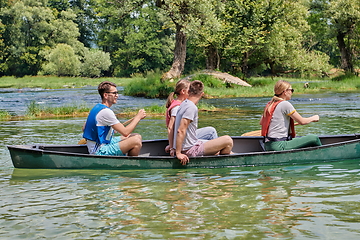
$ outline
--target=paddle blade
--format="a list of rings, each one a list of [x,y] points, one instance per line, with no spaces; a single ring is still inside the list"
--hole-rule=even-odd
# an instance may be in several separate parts
[[[86,139],[84,138],[82,139],[77,143],[80,144],[86,144]]]
[[[242,134],[241,136],[261,136],[261,130],[255,130],[257,131],[253,131]]]

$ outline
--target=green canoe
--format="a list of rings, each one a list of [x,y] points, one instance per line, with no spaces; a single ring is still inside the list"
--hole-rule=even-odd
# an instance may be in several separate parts
[[[286,151],[264,151],[262,148],[262,137],[233,137],[234,143],[233,151],[237,153],[233,155],[207,156],[190,158],[190,162],[184,166],[179,163],[178,159],[172,157],[165,153],[164,149],[167,144],[167,140],[163,139],[157,140],[148,140],[144,141],[140,156],[100,156],[88,154],[86,145],[17,145],[7,146],[9,150],[14,167],[19,168],[65,169],[162,169],[185,168],[210,168],[271,165],[287,165],[339,161],[347,159],[360,159],[360,134],[352,134],[350,135],[344,135],[320,136],[323,146],[317,147],[312,147]]]

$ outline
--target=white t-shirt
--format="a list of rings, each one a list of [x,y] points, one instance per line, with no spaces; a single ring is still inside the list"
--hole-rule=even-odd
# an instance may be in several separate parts
[[[276,107],[271,120],[270,123],[267,136],[271,138],[279,138],[288,137],[289,133],[290,121],[290,115],[294,113],[296,111],[292,104],[290,102],[286,101],[281,101]]]

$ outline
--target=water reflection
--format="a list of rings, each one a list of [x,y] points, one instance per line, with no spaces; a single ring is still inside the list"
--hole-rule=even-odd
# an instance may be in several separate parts
[[[4,193],[0,205],[5,213],[0,223],[8,222],[0,225],[0,230],[17,228],[17,235],[26,238],[40,238],[40,232],[48,237],[62,238],[66,237],[112,239],[238,239],[261,239],[272,238],[305,239],[310,237],[316,239],[336,239],[348,236],[352,239],[360,236],[357,225],[359,220],[359,161],[348,161],[341,163],[299,166],[293,166],[278,168],[265,167],[221,169],[110,171],[73,170],[38,170],[14,169],[8,186],[3,186]],[[17,199],[10,201],[10,193],[16,194]],[[6,232],[4,238],[10,235]]]

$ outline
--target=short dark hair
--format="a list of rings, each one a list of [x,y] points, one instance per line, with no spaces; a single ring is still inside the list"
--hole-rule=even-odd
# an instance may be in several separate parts
[[[191,82],[189,88],[189,95],[193,95],[196,96],[200,95],[203,91],[204,87],[204,85],[201,81],[197,80],[195,80]]]
[[[103,100],[104,93],[110,91],[110,89],[113,85],[113,87],[117,87],[115,83],[108,81],[105,81],[101,82],[98,86],[98,92]]]

